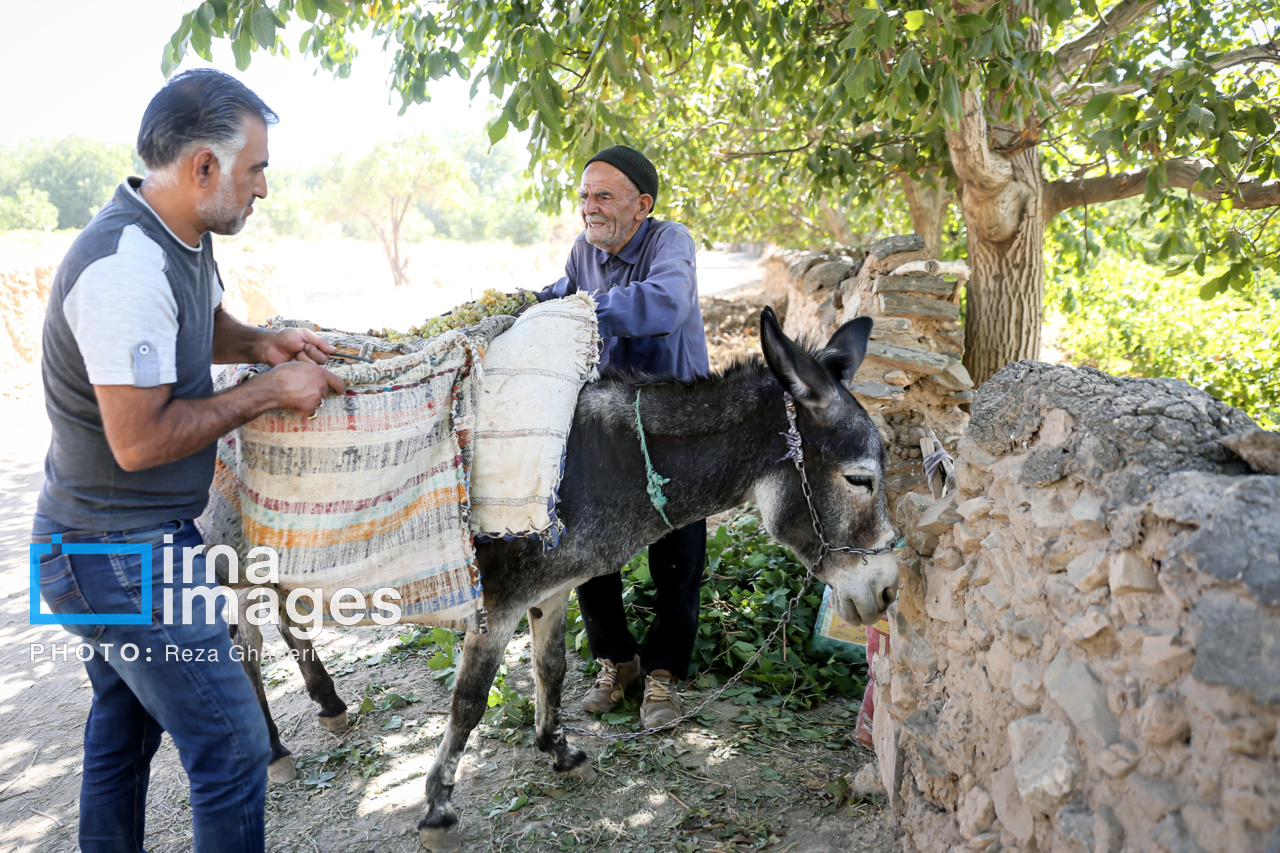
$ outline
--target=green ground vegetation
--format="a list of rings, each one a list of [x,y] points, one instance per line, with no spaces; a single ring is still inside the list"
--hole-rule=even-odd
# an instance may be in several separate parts
[[[1170,221],[1149,217],[1132,201],[1090,207],[1053,223],[1046,255],[1045,314],[1050,327],[1059,330],[1053,344],[1064,351],[1072,364],[1090,365],[1117,376],[1179,378],[1246,412],[1265,429],[1280,429],[1280,275],[1268,268],[1218,261],[1184,243]],[[1182,247],[1170,255],[1168,245]]]
[[[1113,254],[1084,273],[1063,270],[1049,279],[1046,303],[1048,314],[1060,316],[1064,332],[1058,343],[1076,364],[1087,364],[1117,376],[1168,377],[1182,379],[1250,415],[1263,428],[1280,430],[1280,276],[1261,275],[1210,300],[1202,299],[1187,272],[1170,278],[1163,270]]]

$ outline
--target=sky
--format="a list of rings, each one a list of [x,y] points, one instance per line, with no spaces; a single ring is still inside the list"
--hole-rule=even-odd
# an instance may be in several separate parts
[[[10,147],[26,139],[80,135],[108,141],[133,143],[145,106],[164,82],[160,69],[162,49],[185,14],[200,0],[56,0],[51,4],[0,0],[0,119],[0,146]],[[294,168],[313,165],[339,152],[363,150],[379,140],[396,138],[418,130],[438,130],[445,127],[482,129],[487,117],[484,103],[469,106],[469,82],[450,79],[433,84],[431,103],[411,106],[405,116],[397,116],[400,96],[389,102],[389,57],[382,54],[379,42],[366,37],[348,79],[338,79],[293,49],[290,60],[258,51],[246,73],[236,70],[227,41],[214,41],[212,64],[189,52],[179,70],[211,65],[239,77],[281,116],[270,135],[271,164]],[[302,29],[294,22],[282,33],[285,43],[296,48]]]

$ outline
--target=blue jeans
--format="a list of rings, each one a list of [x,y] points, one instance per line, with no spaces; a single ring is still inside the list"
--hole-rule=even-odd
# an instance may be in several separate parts
[[[49,543],[53,534],[61,534],[65,543],[152,544],[153,619],[146,625],[64,625],[94,650],[85,664],[94,691],[85,731],[78,843],[83,853],[139,853],[143,850],[145,807],[151,759],[160,745],[162,731],[170,733],[190,781],[194,850],[198,853],[251,853],[264,850],[264,809],[270,748],[262,711],[240,663],[232,659],[228,628],[220,612],[206,625],[206,599],[193,597],[190,624],[184,624],[182,590],[204,586],[204,556],[195,557],[192,583],[182,583],[182,549],[203,544],[192,520],[175,521],[153,528],[115,532],[74,531],[37,512],[33,527],[33,541]],[[41,596],[55,615],[139,614],[142,562],[138,555],[64,554],[56,543],[53,554],[40,557]],[[173,535],[173,624],[164,624],[163,535]]]

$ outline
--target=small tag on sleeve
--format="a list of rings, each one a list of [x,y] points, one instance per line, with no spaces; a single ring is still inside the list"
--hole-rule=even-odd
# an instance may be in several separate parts
[[[160,367],[159,354],[155,346],[147,341],[136,343],[132,350],[132,355],[134,375],[134,387],[145,388],[157,387],[160,383]]]

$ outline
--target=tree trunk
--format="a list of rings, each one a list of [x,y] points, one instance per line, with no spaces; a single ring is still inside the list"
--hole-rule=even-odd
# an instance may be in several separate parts
[[[392,268],[394,283],[395,288],[409,284],[407,273],[408,260],[401,257],[401,227],[404,216],[403,212],[398,214],[393,213],[391,234],[389,243],[386,247],[388,258]]]
[[[970,277],[967,287],[964,364],[977,387],[1011,361],[1038,358],[1040,341],[1045,230],[1049,216],[1048,194],[1034,128],[989,127],[985,113],[998,113],[999,94],[969,89],[962,91],[962,118],[946,132],[952,165],[961,183],[957,194],[966,222]],[[1013,0],[1005,10],[1011,22],[1028,15],[1035,21],[1028,32],[1027,49],[1040,49],[1040,23],[1030,0]]]
[[[1006,364],[1019,359],[1038,357],[1041,320],[1044,239],[1047,220],[1047,186],[1043,177],[1038,145],[1017,148],[1017,138],[1010,130],[989,130],[980,96],[971,90],[962,93],[963,116],[958,126],[946,132],[953,167],[961,181],[957,195],[965,217],[971,274],[967,288],[964,365],[978,386]]]
[[[959,196],[967,227],[968,255],[971,274],[967,287],[964,364],[977,386],[988,379],[1003,366],[1015,360],[1039,358],[1044,268],[1043,261],[1046,218],[1044,214],[1045,191],[1037,148],[1031,148],[1012,157],[1014,180],[994,196],[964,185]]]
[[[824,197],[819,199],[817,205],[825,223],[837,243],[844,246],[854,246],[855,236],[844,214],[835,210]]]
[[[902,190],[907,201],[914,231],[925,238],[926,250],[930,258],[939,259],[941,255],[942,232],[951,198],[949,193],[935,182],[934,186],[930,187],[903,174],[901,178]]]

